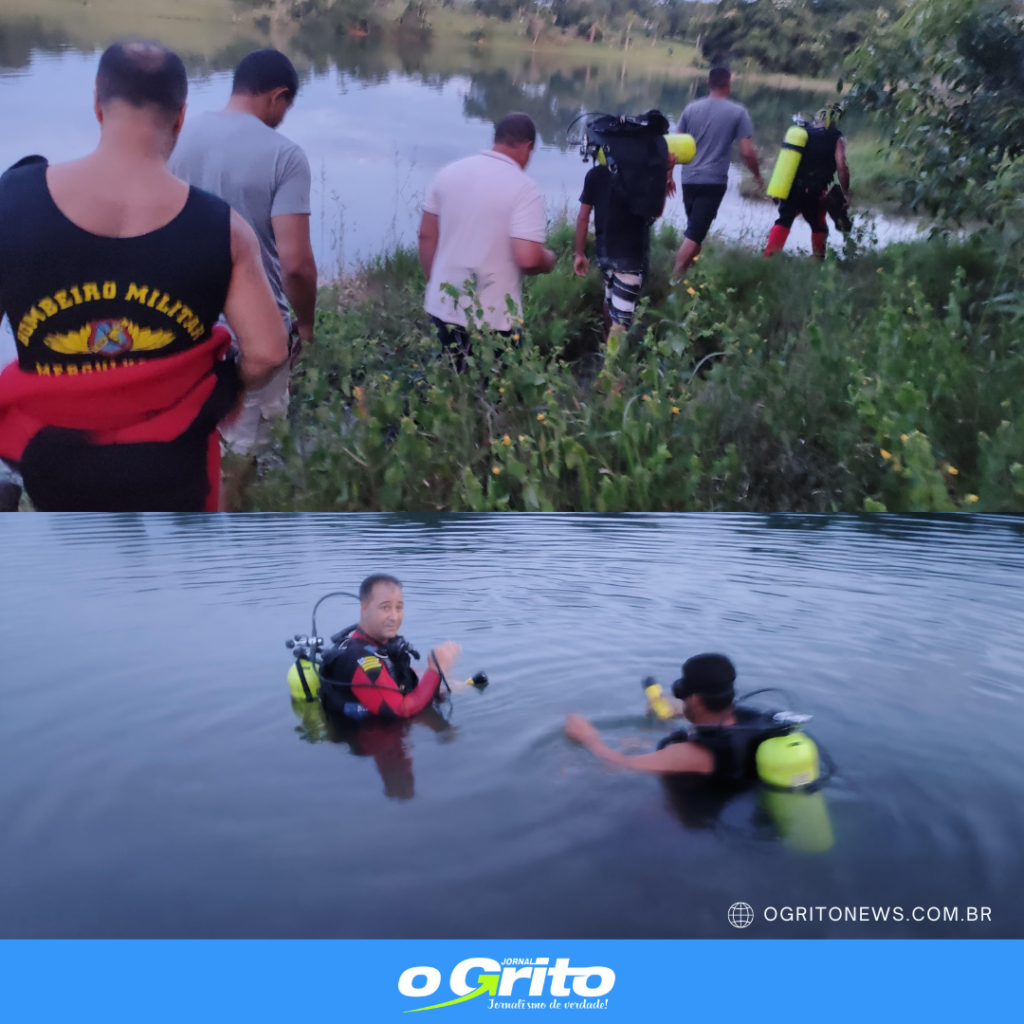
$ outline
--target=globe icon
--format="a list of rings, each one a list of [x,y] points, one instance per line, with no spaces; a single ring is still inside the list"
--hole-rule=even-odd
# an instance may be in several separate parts
[[[737,902],[730,906],[728,910],[728,919],[730,924],[734,927],[741,929],[748,927],[753,923],[754,917],[754,912],[752,907],[748,904],[744,902]]]

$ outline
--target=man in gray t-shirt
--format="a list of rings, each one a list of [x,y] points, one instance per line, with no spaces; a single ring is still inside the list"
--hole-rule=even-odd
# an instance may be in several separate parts
[[[698,254],[726,192],[733,142],[738,140],[742,157],[752,173],[758,189],[763,187],[757,155],[752,142],[753,126],[746,108],[729,98],[731,87],[731,74],[726,67],[714,67],[708,77],[710,95],[690,103],[681,114],[676,131],[694,136],[697,152],[691,163],[682,167],[683,200],[687,216],[685,239],[677,255],[673,272],[673,278],[682,278]]]
[[[225,109],[188,118],[169,164],[171,171],[188,183],[221,197],[252,226],[260,243],[264,267],[286,325],[294,308],[298,338],[304,343],[312,341],[317,287],[317,271],[310,240],[310,207],[311,174],[308,159],[301,148],[275,131],[294,101],[299,86],[298,77],[288,57],[275,50],[266,48],[247,55],[235,69],[232,95]],[[228,447],[243,455],[269,441],[269,422],[287,412],[289,368],[287,363],[264,388],[246,394],[240,414],[220,430]]]

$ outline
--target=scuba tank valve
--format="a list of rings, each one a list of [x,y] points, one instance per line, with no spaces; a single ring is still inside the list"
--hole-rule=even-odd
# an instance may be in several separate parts
[[[788,198],[808,140],[808,132],[800,123],[796,123],[788,129],[766,191],[769,197],[781,200]]]

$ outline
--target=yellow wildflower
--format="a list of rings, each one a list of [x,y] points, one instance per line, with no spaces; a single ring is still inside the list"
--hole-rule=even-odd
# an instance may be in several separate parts
[[[975,503],[979,501],[978,495],[974,494],[967,494],[966,497],[966,501],[971,504]]]
[[[499,387],[499,393],[502,394],[504,393],[504,387]]]
[[[900,439],[903,444],[906,444],[908,439],[908,434],[904,433],[900,435]]]
[[[952,466],[947,464],[946,468],[946,472],[950,475],[955,476],[959,474],[958,469]]]
[[[512,443],[510,436],[507,434],[502,437],[502,443],[507,447],[511,445]]]
[[[692,296],[696,294],[695,288],[691,287],[687,287],[687,292]]]
[[[536,417],[537,421],[542,422],[544,422],[546,417],[544,413],[538,413]]]
[[[495,475],[500,475],[501,471],[501,468],[497,466],[493,466],[492,469],[492,473]]]
[[[880,453],[883,459],[887,460],[891,459],[891,453],[884,449],[880,449]]]
[[[680,410],[678,406],[672,406],[671,409],[672,414],[678,414]]]

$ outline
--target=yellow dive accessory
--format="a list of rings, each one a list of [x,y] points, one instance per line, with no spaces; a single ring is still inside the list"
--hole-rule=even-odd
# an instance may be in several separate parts
[[[756,764],[759,777],[768,785],[762,793],[763,804],[783,840],[794,849],[809,853],[823,852],[833,847],[834,838],[823,792],[819,790],[810,791],[806,789],[820,778],[820,761],[818,749],[813,739],[801,732],[793,732],[787,735],[769,738],[759,745],[756,752]]]
[[[689,164],[694,158],[696,154],[696,142],[692,135],[685,133],[672,133],[665,136],[669,151],[675,156],[677,163],[682,164]]]
[[[808,138],[807,130],[799,125],[793,125],[787,132],[767,188],[767,196],[781,200],[788,199]]]
[[[783,736],[775,736],[760,743],[756,752],[756,762],[758,774],[762,781],[781,788],[790,789],[809,785],[820,778],[820,764],[817,746],[809,736],[801,732],[793,732]]]
[[[652,708],[660,719],[666,720],[675,717],[675,710],[672,705],[667,699],[661,686],[655,682],[653,678],[649,677],[643,683],[644,692]]]
[[[684,133],[672,133],[664,136],[669,152],[674,155],[678,164],[689,164],[694,158],[696,154],[696,142],[692,135]],[[607,166],[607,160],[603,147],[597,147],[595,161],[599,166]]]
[[[316,698],[319,694],[320,680],[317,670],[311,661],[301,657],[289,669],[287,679],[292,699],[301,702],[307,702],[308,698],[302,683],[303,676],[312,698]],[[301,667],[302,676],[299,675]]]

